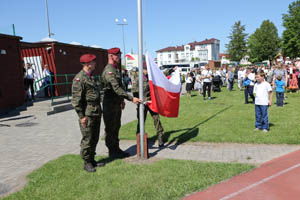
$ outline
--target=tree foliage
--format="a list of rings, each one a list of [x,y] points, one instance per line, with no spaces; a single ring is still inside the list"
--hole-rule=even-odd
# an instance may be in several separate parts
[[[241,21],[237,21],[233,26],[229,37],[228,37],[230,40],[229,44],[226,45],[227,49],[227,52],[231,55],[231,59],[234,61],[238,61],[239,62],[247,53],[247,35],[248,34],[244,33],[245,29],[245,25],[241,25]]]
[[[250,36],[248,40],[248,45],[250,57],[250,61],[253,62],[260,62],[266,60],[273,60],[276,55],[278,54],[280,47],[280,40],[276,26],[271,21],[267,20],[263,21],[260,27],[251,35]]]
[[[283,33],[282,38],[283,42],[282,45],[283,55],[295,58],[300,56],[300,0],[297,0],[289,5],[289,8],[288,13],[283,15],[283,25],[286,29]]]

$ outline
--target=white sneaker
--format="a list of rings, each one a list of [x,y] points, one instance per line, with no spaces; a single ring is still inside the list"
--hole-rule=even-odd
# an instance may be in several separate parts
[[[254,131],[259,131],[260,129],[259,128],[255,128]]]
[[[266,129],[261,130],[265,133],[266,133],[270,132]]]

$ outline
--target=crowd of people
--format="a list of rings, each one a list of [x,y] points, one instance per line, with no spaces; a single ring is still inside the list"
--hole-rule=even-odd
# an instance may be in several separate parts
[[[233,90],[234,83],[237,82],[237,86],[241,91],[244,90],[245,104],[249,104],[248,98],[251,97],[253,104],[255,98],[253,94],[253,91],[256,80],[255,79],[255,75],[259,72],[263,72],[266,81],[272,86],[273,90],[277,92],[275,97],[278,97],[277,106],[282,106],[283,105],[281,96],[284,94],[284,91],[291,92],[297,92],[300,88],[300,58],[296,58],[298,59],[279,62],[271,66],[267,65],[252,65],[237,67],[222,66],[221,68],[210,69],[208,64],[203,68],[198,69],[194,69],[189,73],[185,77],[187,96],[191,96],[191,90],[197,90],[201,96],[202,95],[205,101],[207,95],[209,100],[211,100],[211,91],[220,92],[222,87],[226,87],[229,91]]]
[[[191,96],[191,90],[198,90],[200,95],[202,95],[205,101],[207,92],[208,99],[211,100],[211,90],[219,92],[221,91],[220,85],[226,87],[229,91],[233,90],[234,83],[237,82],[237,87],[244,92],[245,105],[249,103],[249,96],[252,100],[252,103],[255,104],[255,131],[260,130],[267,132],[269,131],[268,108],[272,105],[273,93],[276,93],[276,104],[278,107],[282,107],[286,98],[286,92],[298,92],[300,88],[300,58],[293,60],[287,58],[286,60],[278,61],[271,65],[252,65],[237,67],[222,67],[211,70],[208,64],[202,69],[194,69],[185,77],[186,84],[187,96]]]

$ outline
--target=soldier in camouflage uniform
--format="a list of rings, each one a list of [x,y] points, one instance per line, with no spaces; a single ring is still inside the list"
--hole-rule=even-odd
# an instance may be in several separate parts
[[[108,148],[110,157],[121,158],[129,156],[128,153],[120,149],[119,144],[119,130],[121,126],[121,115],[122,111],[125,107],[124,99],[131,101],[137,105],[141,101],[137,98],[133,97],[125,92],[122,83],[122,77],[121,72],[119,68],[121,53],[119,48],[113,48],[108,50],[108,63],[104,69],[102,76],[102,83],[104,91],[103,106],[103,115],[105,127],[105,143]]]
[[[164,147],[163,137],[164,133],[164,131],[161,123],[160,120],[159,114],[151,110],[147,104],[145,104],[144,107],[144,123],[146,120],[148,110],[153,119],[154,123],[154,127],[155,127],[158,138],[158,144],[160,148]],[[143,66],[143,96],[145,101],[151,101],[150,90],[149,83],[148,74],[146,66]],[[139,79],[138,74],[133,76],[133,82],[132,89],[133,95],[134,97],[138,97],[139,87]],[[140,132],[140,127],[139,129],[140,124],[139,117],[139,104],[137,107],[137,115],[138,121],[136,134]]]
[[[80,155],[84,161],[84,169],[89,172],[96,172],[95,167],[103,166],[103,163],[97,163],[94,158],[96,153],[96,147],[99,139],[100,127],[101,115],[102,111],[100,103],[100,83],[97,78],[92,75],[93,71],[95,70],[96,62],[95,63],[96,56],[91,54],[85,54],[79,59],[83,66],[83,69],[74,77],[72,85],[72,104],[79,117],[79,124],[82,135]]]

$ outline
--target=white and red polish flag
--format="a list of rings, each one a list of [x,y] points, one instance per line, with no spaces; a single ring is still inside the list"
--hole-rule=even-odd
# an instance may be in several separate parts
[[[176,70],[169,80],[154,62],[152,58],[147,54],[146,59],[148,74],[150,90],[151,98],[151,103],[148,103],[149,108],[153,111],[158,113],[163,116],[168,117],[178,117],[181,87],[181,83],[180,78],[179,69]]]

